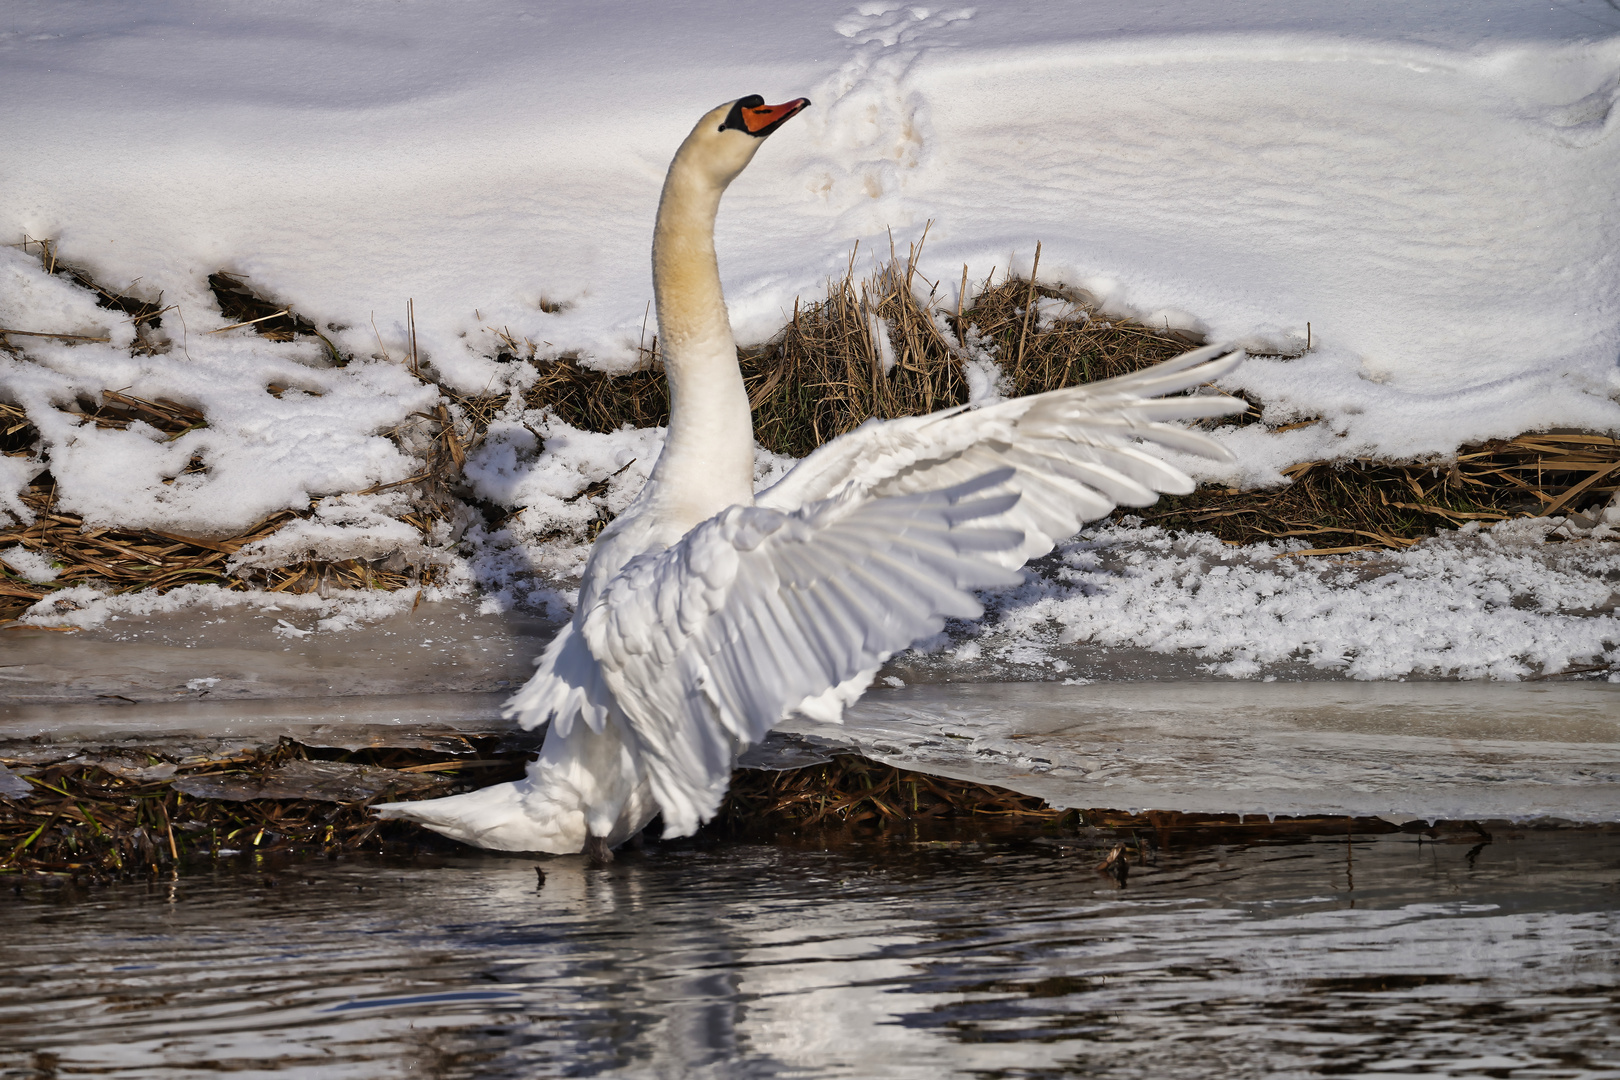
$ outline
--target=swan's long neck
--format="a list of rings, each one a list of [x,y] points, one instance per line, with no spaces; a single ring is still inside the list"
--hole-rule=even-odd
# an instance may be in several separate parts
[[[750,412],[720,282],[714,244],[714,225],[723,187],[696,161],[690,139],[672,164],[663,189],[654,233],[653,270],[659,339],[669,388],[671,413],[666,443],[650,480],[650,494],[664,514],[684,531],[728,506],[752,501],[754,445]]]

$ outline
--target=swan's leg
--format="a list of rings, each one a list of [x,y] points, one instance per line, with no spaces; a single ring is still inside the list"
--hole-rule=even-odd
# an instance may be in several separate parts
[[[588,832],[583,851],[592,864],[605,865],[612,863],[615,857],[605,838]]]

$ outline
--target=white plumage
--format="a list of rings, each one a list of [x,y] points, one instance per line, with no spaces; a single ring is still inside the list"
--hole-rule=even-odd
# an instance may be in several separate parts
[[[1224,460],[1227,451],[1205,436],[1167,422],[1228,414],[1244,406],[1225,396],[1164,397],[1218,378],[1241,363],[1241,352],[1211,346],[1128,376],[992,405],[867,424],[819,448],[772,488],[752,494],[753,429],[713,256],[713,223],[721,194],[769,134],[809,102],[767,107],[756,96],[725,104],[702,118],[672,161],[654,230],[654,284],[672,411],[664,449],[641,495],[600,537],[584,572],[576,615],[541,656],[537,672],[507,706],[525,729],[550,722],[542,753],[523,780],[439,800],[379,806],[380,815],[410,819],[465,842],[502,850],[605,853],[662,813],[665,835],[689,835],[717,811],[738,754],[792,713],[836,722],[890,656],[942,629],[946,618],[982,615],[974,590],[1017,583],[1017,567],[1118,505],[1141,506],[1194,486],[1184,474],[1144,449],[1146,443]]]

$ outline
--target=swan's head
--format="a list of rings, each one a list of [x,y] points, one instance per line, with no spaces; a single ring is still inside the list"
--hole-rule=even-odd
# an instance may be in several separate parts
[[[721,105],[704,116],[689,135],[676,159],[700,169],[720,188],[724,188],[745,168],[766,137],[811,103],[807,98],[798,98],[780,105],[768,106],[760,95],[751,95]]]

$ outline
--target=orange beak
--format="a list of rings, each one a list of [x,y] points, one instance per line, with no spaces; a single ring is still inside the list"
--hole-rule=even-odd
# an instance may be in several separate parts
[[[809,105],[810,101],[806,98],[799,98],[780,105],[741,109],[742,119],[749,133],[756,135],[765,135]]]

